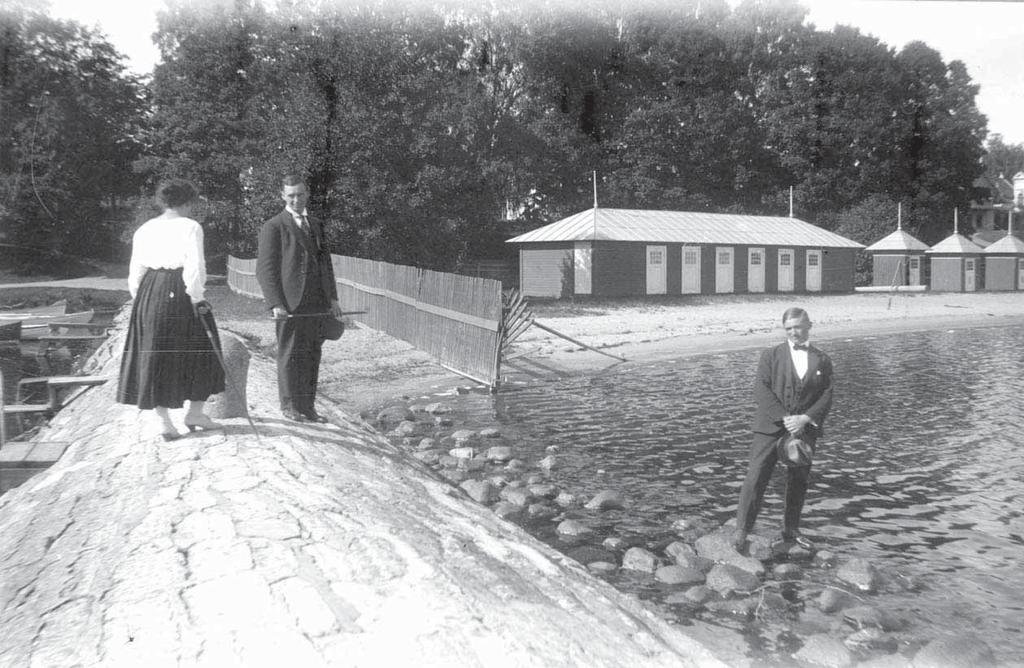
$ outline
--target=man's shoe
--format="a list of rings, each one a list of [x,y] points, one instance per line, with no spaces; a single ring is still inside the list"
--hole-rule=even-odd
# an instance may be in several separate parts
[[[798,533],[796,534],[783,534],[780,539],[773,543],[773,547],[792,546],[797,546],[805,550],[811,551],[815,548],[811,541]]]
[[[283,408],[282,413],[283,417],[290,420],[298,422],[305,422],[309,421],[309,418],[295,409],[293,408]]]
[[[327,418],[323,417],[313,410],[310,410],[303,413],[302,414],[308,421],[318,423],[326,423],[328,422]]]
[[[741,530],[736,530],[733,536],[732,545],[738,552],[743,553],[747,546],[748,538],[748,532]]]

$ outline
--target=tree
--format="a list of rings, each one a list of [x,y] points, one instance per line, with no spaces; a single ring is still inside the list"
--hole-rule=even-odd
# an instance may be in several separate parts
[[[1001,176],[1011,180],[1017,173],[1024,171],[1024,144],[1006,144],[1001,134],[994,134],[989,137],[983,161],[986,173],[993,179]]]
[[[789,186],[796,186],[797,213],[827,226],[839,225],[839,215],[880,198],[901,202],[926,226],[935,214],[962,200],[977,168],[985,122],[974,106],[975,88],[959,63],[944,64],[933,51],[909,48],[899,53],[849,27],[825,33],[804,24],[806,11],[794,1],[744,3],[734,12],[724,0],[686,0],[650,5],[608,0],[570,8],[557,4],[493,3],[478,8],[444,2],[412,5],[379,0],[356,4],[284,2],[269,10],[254,0],[230,0],[207,7],[174,0],[161,20],[160,42],[165,61],[154,76],[151,156],[139,163],[150,178],[174,171],[195,177],[219,210],[213,226],[236,252],[252,251],[259,223],[277,206],[278,177],[293,170],[308,176],[314,209],[330,220],[328,239],[337,252],[441,269],[457,268],[473,244],[517,215],[533,226],[576,212],[592,202],[591,173],[600,174],[600,205],[784,214]]]
[[[921,240],[932,245],[952,232],[951,222],[954,206],[964,211],[970,202],[973,182],[982,172],[983,141],[987,132],[985,119],[975,107],[978,85],[972,84],[963,63],[955,60],[946,65],[935,50],[920,42],[911,42],[896,57],[902,73],[904,96],[898,108],[901,125],[897,139],[904,160],[893,174],[896,187],[910,195],[912,206],[921,218]]]
[[[111,254],[119,232],[118,203],[138,190],[130,164],[139,152],[138,140],[144,99],[140,81],[126,73],[122,57],[103,37],[75,23],[56,20],[30,7],[14,5],[0,7],[0,33],[3,37],[0,52],[0,118],[4,119],[5,131],[0,137],[0,224],[7,244],[86,256]]]
[[[252,248],[246,224],[254,215],[244,194],[243,177],[264,151],[264,95],[261,91],[278,82],[268,78],[263,64],[271,49],[265,13],[260,3],[249,0],[213,3],[169,0],[166,9],[158,14],[157,42],[162,62],[154,69],[149,132],[145,135],[146,153],[134,166],[152,189],[161,178],[173,176],[192,179],[209,202],[205,216],[209,249],[229,248],[237,252]]]

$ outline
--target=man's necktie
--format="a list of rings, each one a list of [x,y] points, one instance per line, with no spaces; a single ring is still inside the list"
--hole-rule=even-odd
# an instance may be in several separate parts
[[[793,347],[794,350],[799,350],[806,351],[810,348],[808,348],[809,344],[794,344]]]

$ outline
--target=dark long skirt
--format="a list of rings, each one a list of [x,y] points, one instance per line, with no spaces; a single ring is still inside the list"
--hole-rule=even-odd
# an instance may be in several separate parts
[[[205,401],[209,396],[224,391],[224,373],[213,349],[221,346],[212,313],[201,318],[195,312],[182,280],[182,269],[149,269],[143,277],[133,305],[121,366],[117,402],[149,409],[156,407],[181,408],[184,400]],[[212,335],[212,340],[203,324],[204,320]]]

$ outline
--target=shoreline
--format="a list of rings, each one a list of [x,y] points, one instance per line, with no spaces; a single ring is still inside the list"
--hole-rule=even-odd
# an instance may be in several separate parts
[[[681,334],[669,338],[608,346],[600,349],[626,358],[627,362],[620,362],[583,349],[555,351],[544,358],[552,373],[577,373],[582,374],[598,372],[623,364],[653,363],[682,357],[729,352],[746,349],[759,349],[783,342],[785,338],[781,328],[774,332],[739,333],[735,332],[696,334]],[[913,332],[1007,326],[1017,323],[1024,325],[1024,313],[1019,315],[951,317],[924,317],[899,321],[876,320],[833,328],[828,331],[813,331],[812,341],[829,341],[856,338],[867,338]],[[516,360],[504,364],[514,367]]]
[[[544,314],[555,305],[543,305],[537,309],[536,319],[605,353],[627,359],[626,363],[576,345],[533,327],[512,344],[512,351],[525,354],[502,363],[501,383],[539,382],[559,377],[599,373],[628,364],[647,364],[685,357],[767,347],[785,338],[777,319],[788,305],[804,305],[814,322],[810,339],[821,342],[915,332],[1024,324],[1024,293],[925,293],[896,296],[894,309],[889,294],[865,294],[804,297],[800,299],[746,299],[730,297],[703,304],[649,304],[589,307],[584,304],[580,314]],[[450,392],[475,384],[439,366],[432,358],[406,343],[355,324],[339,342],[326,344],[321,377],[321,396],[358,415],[413,396]]]
[[[784,309],[772,303],[764,307],[766,312],[778,313],[773,322],[756,329],[739,330],[734,323],[747,317],[750,304],[735,303],[728,305],[709,305],[690,309],[684,314],[679,307],[652,309],[669,312],[668,317],[686,321],[671,332],[659,327],[656,315],[638,327],[635,309],[625,308],[615,312],[543,318],[544,323],[587,343],[597,342],[601,349],[626,357],[628,362],[619,362],[594,351],[584,349],[552,336],[531,336],[525,345],[538,352],[503,364],[505,379],[510,382],[522,380],[542,383],[547,380],[595,375],[663,361],[744,350],[756,351],[785,339],[778,318]],[[807,308],[813,319],[820,313],[811,337],[828,352],[832,342],[889,337],[911,332],[983,329],[1024,325],[1024,299],[1001,304],[1003,310],[986,308],[985,302],[993,300],[990,296],[969,309],[944,298],[914,304],[930,306],[912,314],[870,311],[876,302],[831,298],[832,311],[825,309],[823,301]],[[385,434],[396,447],[403,448],[457,485],[468,490],[477,488],[464,486],[486,480],[488,469],[461,468],[456,462],[450,435],[457,430],[477,430],[491,426],[486,416],[480,422],[478,414],[457,409],[448,412],[448,422],[443,434],[419,441],[420,432],[396,430]],[[786,654],[783,649],[757,649],[746,633],[720,620],[716,622],[702,622],[683,629],[686,634],[711,648],[717,656],[731,665],[752,665],[751,652],[757,654],[759,663],[763,657],[759,652]],[[390,405],[423,413],[421,392],[465,386],[467,381],[434,365],[434,372],[415,378],[405,378],[400,385],[378,384],[375,389],[387,399],[367,407],[381,409]],[[530,484],[531,476],[574,498],[580,493],[580,485],[547,477],[535,451],[531,450],[530,456],[522,455],[526,465],[516,473],[502,475],[511,488]],[[844,625],[839,624],[828,631],[815,633],[807,628],[795,633],[808,647],[812,637],[822,642],[842,643]],[[914,652],[905,653],[917,643],[930,643],[929,635],[921,630],[903,650],[903,654],[895,650],[881,652],[903,662]],[[579,560],[588,567],[586,551],[573,557],[571,542],[554,546],[570,558]],[[744,604],[735,603],[726,608],[709,605],[707,609],[743,616]],[[364,419],[384,430],[390,419],[362,412]],[[700,555],[697,539],[680,535],[680,539]],[[720,527],[707,533],[697,532],[700,538],[729,535]],[[545,541],[544,531],[520,524],[531,535]],[[672,622],[674,616],[654,606],[650,610]],[[597,540],[583,546],[600,552],[605,546]],[[766,546],[771,541],[768,533],[757,533]],[[485,396],[473,400],[486,407],[490,404]],[[425,418],[407,419],[432,424],[431,415]],[[815,598],[809,596],[803,602],[812,608]],[[658,553],[651,540],[645,548]],[[590,337],[579,331],[584,329],[596,332]],[[613,550],[625,564],[626,555]],[[437,444],[425,446],[421,442],[436,440]],[[351,412],[352,406],[341,405],[342,410]],[[577,519],[573,514],[564,514],[562,518]],[[703,317],[692,317],[694,311],[700,311]],[[513,435],[508,442],[519,447]],[[435,397],[430,400],[445,402],[444,397]],[[612,568],[618,565],[618,560],[610,560]],[[846,553],[844,560],[856,558]]]

